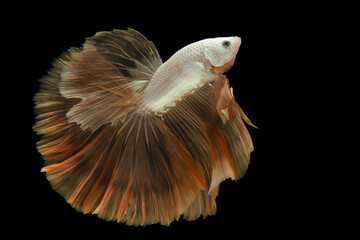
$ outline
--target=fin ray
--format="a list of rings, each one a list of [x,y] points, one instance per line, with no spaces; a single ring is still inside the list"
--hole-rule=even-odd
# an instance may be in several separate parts
[[[213,84],[207,84],[197,90],[179,102],[163,116],[165,123],[171,130],[184,144],[194,160],[203,166],[207,183],[207,192],[200,193],[184,216],[190,219],[196,218],[202,215],[212,214],[217,209],[211,205],[207,204],[211,193],[218,190],[219,184],[224,180],[228,178],[236,180],[240,178],[244,175],[249,163],[250,154],[253,149],[251,138],[244,124],[243,119],[244,115],[240,107],[236,102],[229,87],[228,81],[225,76],[215,78]],[[224,114],[224,108],[229,113],[225,118]],[[250,121],[244,117],[246,122]]]
[[[95,130],[101,126],[108,123],[115,124],[122,119],[124,115],[128,114],[134,103],[140,95],[149,80],[157,68],[162,64],[161,59],[154,45],[139,33],[134,30],[125,31],[115,30],[111,32],[99,32],[94,36],[86,40],[83,50],[72,54],[70,59],[65,62],[61,74],[61,79],[59,83],[59,87],[61,95],[69,99],[80,99],[81,101],[73,106],[66,115],[70,122],[74,122],[80,125],[83,130],[88,128]]]

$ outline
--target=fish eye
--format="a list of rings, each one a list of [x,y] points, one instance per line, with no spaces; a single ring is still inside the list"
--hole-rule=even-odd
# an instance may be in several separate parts
[[[230,41],[225,40],[225,41],[222,42],[222,46],[226,48],[227,48],[231,45]]]

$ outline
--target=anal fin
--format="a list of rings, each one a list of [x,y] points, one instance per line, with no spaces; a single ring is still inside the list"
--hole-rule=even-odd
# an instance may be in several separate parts
[[[215,187],[209,194],[207,191],[201,191],[187,209],[183,217],[187,220],[194,220],[198,218],[202,215],[203,217],[204,218],[210,215],[214,215],[215,214],[217,209],[215,200],[218,194],[219,186]]]

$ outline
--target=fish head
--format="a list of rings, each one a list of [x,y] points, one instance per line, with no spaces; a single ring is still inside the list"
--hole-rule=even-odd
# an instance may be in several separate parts
[[[204,50],[204,56],[206,60],[210,63],[211,67],[210,72],[217,74],[221,74],[229,70],[233,65],[238,51],[241,44],[241,37],[220,37],[218,38],[207,39]]]

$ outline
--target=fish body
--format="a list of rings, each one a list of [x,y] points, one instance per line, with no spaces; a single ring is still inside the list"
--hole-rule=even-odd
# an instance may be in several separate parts
[[[234,63],[241,41],[239,37],[215,38],[202,40],[191,44],[179,50],[170,59],[163,63],[154,45],[138,32],[132,29],[101,32],[86,40],[83,48],[72,48],[55,61],[53,69],[41,80],[41,87],[35,98],[37,119],[33,129],[42,136],[37,146],[46,163],[42,169],[53,188],[75,208],[84,213],[93,213],[106,220],[115,220],[131,225],[145,225],[157,223],[168,225],[182,216],[188,220],[215,214],[219,184],[227,178],[237,180],[245,174],[253,147],[251,138],[243,122],[253,125],[236,102],[224,72],[229,70]]]

